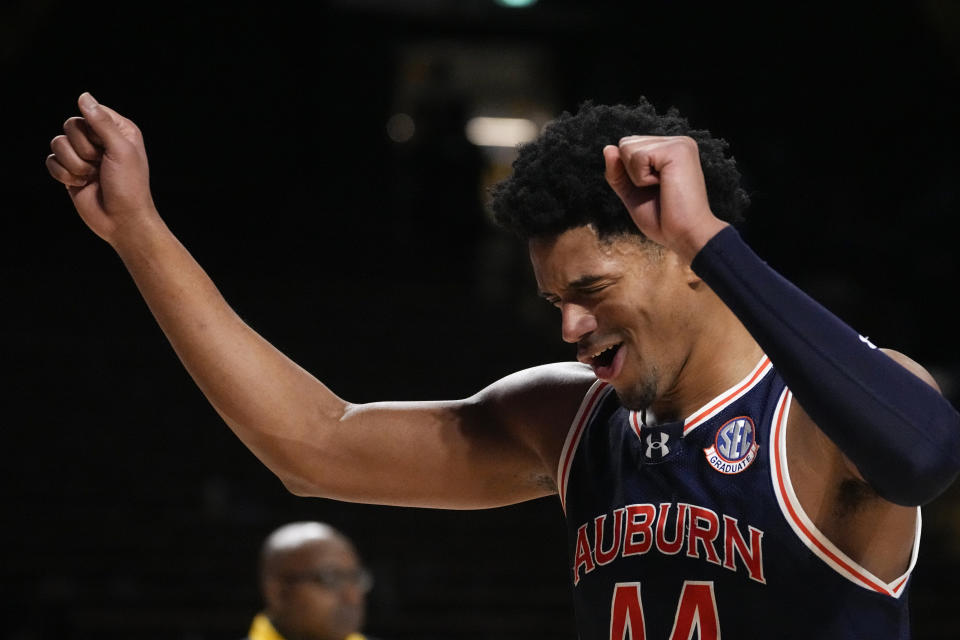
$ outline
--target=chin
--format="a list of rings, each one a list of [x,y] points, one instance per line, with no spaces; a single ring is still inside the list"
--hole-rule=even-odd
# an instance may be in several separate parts
[[[646,384],[632,385],[625,389],[614,387],[614,390],[617,395],[622,406],[630,410],[639,411],[647,409],[652,404],[656,397],[655,385],[651,383]]]

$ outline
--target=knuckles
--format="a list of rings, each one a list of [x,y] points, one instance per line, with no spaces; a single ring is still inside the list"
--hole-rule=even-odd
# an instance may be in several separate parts
[[[67,140],[79,157],[88,162],[95,163],[100,161],[102,155],[94,141],[85,129],[83,118],[77,117],[71,117],[64,122],[63,129],[66,135]]]
[[[620,139],[619,144],[621,151],[636,152],[641,152],[650,150],[655,148],[659,149],[676,147],[690,149],[699,149],[696,140],[689,136],[627,136]]]
[[[54,154],[50,154],[46,159],[45,164],[49,172],[54,179],[67,186],[77,187],[84,186],[87,182],[87,178],[74,175],[61,165]]]
[[[699,159],[699,149],[696,140],[688,136],[628,136],[621,139],[619,143],[621,158],[628,167],[636,169],[653,165],[655,158],[671,157],[679,154]]]
[[[86,157],[77,150],[66,135],[62,134],[54,137],[51,141],[50,146],[52,153],[49,157],[54,159],[62,166],[73,175],[77,176],[84,179],[88,178],[97,172],[97,168],[91,164],[91,159]],[[82,166],[76,159],[78,156],[82,162]]]

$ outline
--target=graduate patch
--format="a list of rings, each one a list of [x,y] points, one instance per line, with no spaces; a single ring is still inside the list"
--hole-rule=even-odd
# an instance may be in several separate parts
[[[756,458],[759,447],[756,441],[756,430],[753,420],[745,415],[730,420],[723,424],[717,431],[714,444],[704,450],[707,461],[716,470],[725,474],[736,474],[741,472],[751,465]]]

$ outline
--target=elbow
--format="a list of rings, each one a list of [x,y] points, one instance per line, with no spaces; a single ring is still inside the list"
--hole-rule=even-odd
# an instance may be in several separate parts
[[[888,464],[873,471],[872,478],[866,478],[880,496],[891,502],[904,506],[921,506],[934,500],[950,487],[960,473],[960,427],[955,414],[951,424],[934,432],[940,437],[935,437],[906,451],[900,450],[890,456]]]
[[[932,501],[941,495],[953,482],[960,471],[955,465],[944,465],[922,469],[915,469],[908,473],[870,482],[877,494],[890,502],[903,506],[922,506]]]
[[[960,474],[960,415],[950,406],[948,411],[941,419],[941,427],[932,431],[932,445],[930,455],[920,461],[916,466],[914,472],[920,486],[926,489],[925,494],[918,496],[917,504],[924,504],[935,499],[948,489]]]
[[[323,497],[316,484],[303,476],[297,474],[283,473],[284,474],[276,473],[278,477],[286,490],[295,496],[300,497]]]
[[[950,487],[960,473],[960,442],[954,442],[950,448],[941,450],[937,456],[933,456],[917,465],[911,470],[914,480],[912,489],[909,493],[910,505],[924,505],[936,499]]]
[[[307,484],[297,481],[282,480],[282,483],[287,491],[293,495],[299,497],[315,497],[315,494]]]
[[[941,495],[953,482],[960,471],[955,465],[932,465],[922,469],[914,468],[902,474],[891,474],[887,477],[868,480],[879,496],[895,504],[903,506],[922,506],[932,501]]]

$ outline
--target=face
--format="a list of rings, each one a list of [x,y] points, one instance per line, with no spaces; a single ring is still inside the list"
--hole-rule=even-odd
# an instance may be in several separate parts
[[[555,237],[532,239],[529,244],[531,260],[541,295],[561,310],[561,332],[564,340],[577,346],[577,359],[591,366],[598,378],[611,383],[625,407],[637,410],[646,408],[672,388],[690,352],[696,305],[693,285],[697,277],[679,262],[676,255],[640,238],[624,236],[602,241],[591,226],[572,228]]]
[[[336,539],[311,541],[297,548],[275,552],[265,578],[265,592],[268,615],[282,635],[290,640],[341,640],[351,633],[358,632],[362,626],[365,612],[365,598],[369,585],[364,583],[362,569],[358,558],[349,543]]]

